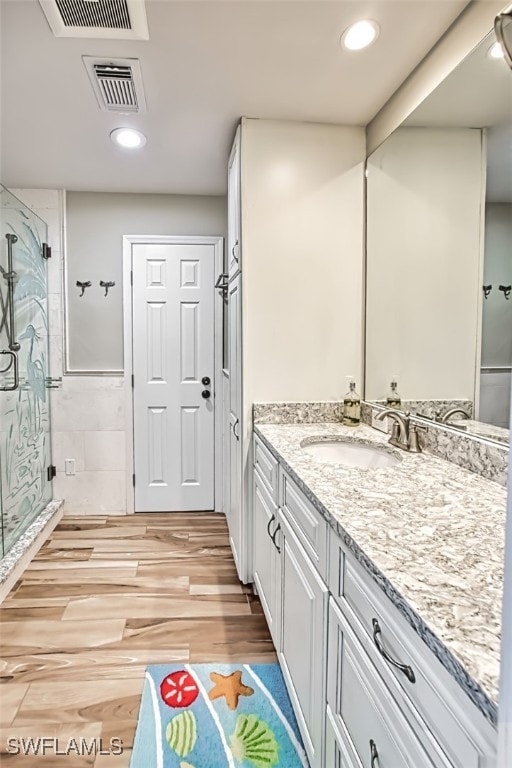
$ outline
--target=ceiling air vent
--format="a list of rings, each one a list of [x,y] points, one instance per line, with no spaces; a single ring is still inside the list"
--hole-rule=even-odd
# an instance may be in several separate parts
[[[140,64],[137,59],[100,59],[83,55],[83,60],[93,87],[99,105],[102,110],[125,113],[134,113],[146,111],[146,107],[142,83]]]
[[[39,0],[40,4],[54,34],[58,37],[107,38],[132,39],[147,40],[149,37],[144,0]]]

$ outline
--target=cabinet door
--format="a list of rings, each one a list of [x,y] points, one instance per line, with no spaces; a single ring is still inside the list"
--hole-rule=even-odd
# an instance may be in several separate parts
[[[230,450],[230,463],[229,470],[230,480],[229,485],[230,489],[229,496],[229,513],[227,516],[230,543],[239,578],[243,577],[243,570],[244,565],[243,560],[242,537],[242,495],[241,490],[242,476],[241,467],[242,461],[241,444],[238,438],[237,425],[238,419],[233,420],[232,414],[230,417],[230,434],[229,438]]]
[[[229,376],[229,407],[230,413],[234,420],[240,418],[241,410],[241,322],[241,279],[239,275],[228,287],[228,354]]]
[[[362,764],[383,768],[448,768],[449,762],[439,750],[427,755],[412,729],[374,668],[347,621],[331,599],[329,611],[329,627],[327,689],[328,706],[338,731],[346,736]]]
[[[280,561],[278,552],[271,535],[275,530],[278,524],[276,517],[277,513],[277,506],[270,496],[256,469],[254,469],[253,494],[253,574],[254,580],[275,646],[279,648],[279,601]]]
[[[322,764],[322,746],[325,711],[325,669],[326,629],[328,590],[282,515],[280,515],[280,530],[275,538],[281,549],[281,636],[279,658],[298,720],[308,757],[312,768],[319,768]]]
[[[354,754],[352,750],[336,728],[329,706],[327,704],[326,721],[325,754],[325,764],[326,768],[363,768],[362,764]]]
[[[240,275],[229,286],[228,294],[229,350],[229,457],[229,512],[227,516],[231,546],[239,577],[242,581],[246,581],[245,535],[244,537],[245,524],[243,517],[242,468],[242,434],[241,411],[241,337],[240,286]]]
[[[229,160],[228,169],[228,262],[229,281],[241,270],[241,249],[240,244],[241,236],[241,198],[240,193],[241,189],[240,170],[240,128],[238,128]]]

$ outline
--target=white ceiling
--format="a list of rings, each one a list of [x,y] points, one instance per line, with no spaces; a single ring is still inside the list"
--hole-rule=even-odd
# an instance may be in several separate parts
[[[132,41],[55,38],[37,0],[0,0],[2,31],[2,73],[1,92],[2,132],[2,182],[11,187],[61,187],[73,190],[213,194],[226,193],[226,161],[236,124],[241,116],[366,125],[467,4],[469,0],[361,0],[331,2],[327,0],[259,0],[203,1],[146,0],[150,40]],[[105,113],[99,109],[81,59],[82,55],[140,58],[148,113],[129,117]],[[382,31],[376,45],[357,53],[341,50],[339,36],[350,23],[366,16],[379,22]],[[147,147],[132,155],[115,148],[109,140],[110,130],[121,125],[133,125],[147,135]]]
[[[433,91],[405,122],[405,126],[458,127],[487,128],[487,180],[486,201],[491,202],[512,202],[512,73],[503,60],[489,58],[488,51],[495,39],[492,33]]]

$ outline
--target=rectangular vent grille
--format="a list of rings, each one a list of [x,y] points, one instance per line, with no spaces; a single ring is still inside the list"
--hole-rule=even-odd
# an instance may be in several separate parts
[[[39,0],[39,4],[52,30],[56,37],[66,37],[100,39],[149,40],[149,33],[144,0]]]
[[[131,30],[130,17],[126,0],[55,0],[63,22],[66,27],[77,27],[122,29]]]
[[[124,67],[104,65],[95,65],[94,70],[101,93],[103,99],[107,108],[115,110],[121,108],[125,111],[138,111],[138,104],[134,81],[133,82],[131,66]]]
[[[131,29],[130,16],[126,0],[55,0],[65,27],[100,27],[110,29]]]
[[[96,57],[84,56],[82,58],[100,109],[104,111],[114,111],[122,113],[146,112],[146,104],[141,71],[139,59],[133,58],[117,58],[109,59]]]

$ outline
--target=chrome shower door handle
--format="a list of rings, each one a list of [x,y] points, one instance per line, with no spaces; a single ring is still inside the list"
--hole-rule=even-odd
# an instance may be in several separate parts
[[[12,359],[10,364],[4,372],[8,372],[13,365],[14,378],[14,382],[12,386],[1,386],[0,391],[13,391],[18,389],[19,385],[19,377],[18,358],[16,352],[9,350],[0,350],[0,355],[9,355]]]

